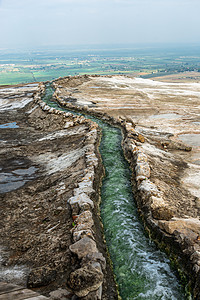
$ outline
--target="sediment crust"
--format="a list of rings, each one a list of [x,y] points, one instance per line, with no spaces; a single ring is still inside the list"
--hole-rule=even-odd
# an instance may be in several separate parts
[[[56,80],[53,83],[55,89],[54,98],[61,106],[93,115],[113,125],[121,128],[123,133],[123,140],[122,144],[125,156],[129,163],[132,170],[133,178],[132,177],[133,188],[139,211],[150,236],[155,240],[160,248],[166,250],[179,272],[184,284],[187,284],[187,289],[193,293],[194,300],[200,299],[200,222],[198,216],[198,210],[195,204],[195,197],[180,188],[178,179],[173,181],[169,174],[171,169],[175,169],[174,174],[178,175],[187,166],[179,156],[175,161],[165,149],[161,150],[152,145],[150,140],[135,130],[135,125],[133,120],[122,117],[115,118],[104,112],[97,111],[84,105],[82,106],[75,104],[69,103],[67,98],[62,96],[62,92],[61,87],[64,80],[68,82],[69,86],[77,86],[85,81],[89,80],[89,76],[84,76],[68,77]],[[184,214],[184,210],[178,210],[176,204],[167,200],[168,196],[170,201],[170,189],[172,189],[175,195],[179,193],[179,197],[188,197],[192,199],[188,207],[188,215]],[[156,165],[156,158],[152,157],[144,147],[155,147],[154,151],[158,152],[163,162],[163,168],[161,163],[158,168]],[[180,142],[178,143],[170,141],[164,148],[167,147],[184,151],[189,151],[192,149]],[[154,172],[159,172],[162,174],[158,181]],[[191,216],[193,210],[194,217]],[[169,169],[164,170],[167,166]],[[176,201],[174,198],[171,200]]]

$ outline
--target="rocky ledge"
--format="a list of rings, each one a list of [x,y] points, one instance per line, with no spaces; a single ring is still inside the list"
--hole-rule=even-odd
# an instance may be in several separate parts
[[[184,183],[183,176],[191,166],[186,161],[186,154],[192,150],[192,147],[185,144],[179,140],[173,138],[173,134],[167,132],[167,123],[165,128],[165,132],[149,128],[145,130],[137,130],[138,127],[133,117],[129,117],[124,116],[126,109],[121,108],[121,116],[118,108],[118,116],[113,115],[114,106],[111,101],[110,90],[113,98],[116,92],[116,99],[118,95],[115,89],[120,93],[120,97],[124,97],[122,89],[125,88],[127,93],[128,85],[133,79],[127,79],[122,76],[116,79],[116,76],[99,77],[93,76],[78,76],[74,77],[67,77],[54,81],[55,92],[53,97],[63,106],[72,109],[88,113],[104,120],[116,126],[121,127],[124,135],[123,144],[124,153],[131,166],[133,173],[133,189],[140,213],[151,237],[158,243],[159,247],[167,251],[171,259],[176,266],[183,281],[183,283],[187,285],[187,289],[193,293],[194,299],[200,299],[200,210],[198,193],[198,189],[194,180],[193,184],[194,188],[187,188]],[[101,97],[96,102],[92,93],[94,87],[96,95],[103,95],[103,103],[112,106],[112,110],[106,109],[101,107]],[[146,107],[144,104],[144,113],[146,116]],[[104,82],[109,82],[109,88]],[[120,91],[117,89],[116,85],[120,86]],[[112,88],[112,82],[116,84]],[[197,165],[195,170],[200,168]],[[142,111],[142,105],[139,110]]]

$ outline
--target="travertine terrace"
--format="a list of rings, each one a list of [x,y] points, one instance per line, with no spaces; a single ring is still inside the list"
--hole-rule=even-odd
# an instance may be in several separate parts
[[[30,287],[48,296],[63,292],[67,298],[79,297],[83,299],[117,299],[116,289],[103,240],[102,229],[98,215],[99,189],[103,170],[98,148],[100,133],[98,126],[93,122],[81,116],[77,116],[48,107],[41,99],[45,91],[45,84],[0,89],[1,104],[0,108],[1,152],[1,220],[4,229],[1,235],[1,278],[10,281]],[[62,106],[91,114],[122,128],[124,152],[133,172],[133,191],[137,200],[138,208],[147,229],[160,246],[168,250],[191,281],[195,299],[199,299],[200,283],[200,191],[199,187],[200,177],[200,83],[166,83],[122,76],[77,76],[61,78],[53,82],[55,90],[54,99]]]

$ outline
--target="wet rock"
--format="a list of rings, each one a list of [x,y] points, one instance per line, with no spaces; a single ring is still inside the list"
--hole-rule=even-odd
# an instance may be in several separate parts
[[[88,237],[85,237],[83,238],[69,247],[70,251],[76,254],[77,254],[78,258],[80,259],[91,253],[99,252],[98,251],[96,245],[96,244],[93,240]]]
[[[33,269],[30,273],[28,277],[27,286],[29,288],[34,288],[48,285],[49,284],[55,280],[56,278],[57,273],[56,270],[54,270],[47,266],[39,268],[37,268]]]
[[[76,270],[70,274],[69,282],[69,286],[78,297],[83,297],[87,296],[90,292],[95,291],[102,285],[103,281],[103,273],[102,273],[100,265],[94,264],[90,264]]]

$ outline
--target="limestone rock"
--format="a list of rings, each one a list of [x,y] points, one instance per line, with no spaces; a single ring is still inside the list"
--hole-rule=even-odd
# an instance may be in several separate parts
[[[77,270],[76,270],[70,274],[69,282],[69,286],[78,297],[83,297],[87,296],[90,292],[95,291],[102,285],[103,281],[103,274],[101,270],[95,265],[87,265]]]
[[[73,211],[73,208],[77,207],[77,205],[81,208],[83,206],[86,204],[87,204],[92,208],[94,208],[94,204],[92,200],[90,199],[86,193],[82,193],[78,194],[76,196],[72,197],[68,200],[68,202],[71,206]]]
[[[140,183],[142,184],[139,184],[138,189],[141,193],[144,199],[147,200],[148,200],[149,197],[154,196],[160,196],[160,192],[158,190],[156,185],[149,180],[144,180]]]
[[[78,255],[79,260],[80,259],[91,253],[99,252],[98,251],[96,245],[96,244],[93,240],[88,237],[85,237],[83,238],[77,242],[73,244],[69,247],[70,251]]]
[[[200,223],[199,219],[192,218],[186,219],[177,218],[173,218],[173,219],[167,222],[163,221],[159,221],[159,225],[162,229],[171,234],[176,230],[179,231],[182,229],[187,229],[187,228],[193,231],[199,235],[200,235]]]
[[[83,212],[79,215],[78,216],[76,220],[76,224],[78,225],[81,224],[88,224],[88,227],[91,228],[94,224],[93,218],[92,217],[92,213],[89,211],[85,211]]]

